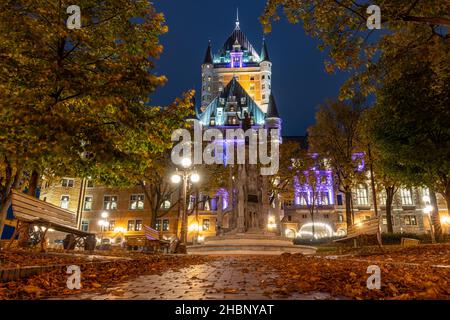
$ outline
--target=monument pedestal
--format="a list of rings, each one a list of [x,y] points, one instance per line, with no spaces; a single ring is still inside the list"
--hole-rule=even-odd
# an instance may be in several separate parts
[[[217,255],[243,255],[247,254],[270,255],[279,255],[286,252],[291,253],[313,254],[317,251],[315,247],[308,246],[294,245],[291,239],[285,237],[277,236],[268,232],[257,231],[255,232],[250,231],[245,233],[230,233],[220,236],[206,238],[204,244],[186,247],[188,254]]]

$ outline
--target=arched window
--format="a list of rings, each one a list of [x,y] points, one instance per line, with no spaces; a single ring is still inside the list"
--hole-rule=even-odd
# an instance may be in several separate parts
[[[171,202],[168,200],[164,201],[162,204],[162,208],[165,209],[170,209],[171,206]]]

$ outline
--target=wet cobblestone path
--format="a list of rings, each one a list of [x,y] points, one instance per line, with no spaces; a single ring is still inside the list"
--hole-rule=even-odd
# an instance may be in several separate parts
[[[88,293],[72,296],[65,298],[72,300],[141,300],[258,300],[281,299],[301,299],[305,300],[330,299],[330,295],[326,293],[292,294],[288,295],[277,293],[275,281],[278,271],[268,268],[255,268],[255,258],[247,256],[235,256],[233,257],[218,257],[213,261],[176,270],[167,271],[160,275],[151,275],[141,276],[108,289],[106,293],[97,294],[93,293]]]

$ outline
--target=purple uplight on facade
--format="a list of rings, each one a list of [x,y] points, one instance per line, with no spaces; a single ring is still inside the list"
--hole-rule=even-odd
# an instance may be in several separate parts
[[[231,60],[231,68],[242,68],[243,66],[243,53],[242,51],[239,51],[235,52],[230,52]]]
[[[222,196],[223,204],[222,209],[224,210],[228,207],[229,197],[228,191],[226,189],[220,188],[217,192],[215,197]]]
[[[315,191],[318,195],[318,200],[317,198],[318,205],[334,205],[334,196],[333,181],[332,172],[328,170],[313,170],[304,172],[305,176],[309,175],[313,171],[315,173],[318,183]],[[313,190],[310,184],[306,183],[300,184],[298,177],[294,177],[294,188],[295,200],[294,198],[295,205],[302,205],[302,197],[305,204],[311,203],[313,195]]]
[[[361,153],[354,153],[352,156],[352,160],[358,162],[356,167],[358,172],[362,172],[365,168],[365,164],[364,153],[360,152]]]

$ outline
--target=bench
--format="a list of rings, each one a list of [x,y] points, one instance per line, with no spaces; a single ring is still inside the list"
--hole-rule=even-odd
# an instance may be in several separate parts
[[[408,238],[401,238],[401,245],[402,247],[417,246],[420,244],[420,240],[416,239]]]
[[[12,193],[12,205],[14,217],[17,221],[16,227],[11,238],[11,244],[15,240],[16,236],[22,232],[26,232],[28,236],[30,245],[34,245],[41,244],[41,249],[44,250],[44,243],[46,234],[50,228],[67,234],[64,244],[65,249],[73,250],[76,247],[81,247],[90,251],[95,249],[96,241],[95,234],[82,231],[77,229],[76,215],[70,211],[61,208],[38,199],[14,190]]]
[[[334,242],[341,242],[346,241],[352,239],[356,240],[356,239],[364,236],[368,236],[377,235],[378,244],[381,246],[381,236],[379,226],[379,218],[373,218],[361,222],[351,226],[347,228],[347,236],[340,239],[334,240]]]
[[[162,239],[161,234],[156,230],[144,224],[144,236],[135,236],[127,237],[126,242],[127,246],[136,247],[142,247],[146,252],[151,248],[153,252],[164,251],[167,253],[174,253],[178,242],[176,239],[171,241]]]

